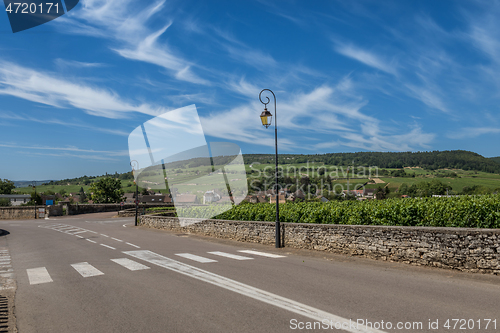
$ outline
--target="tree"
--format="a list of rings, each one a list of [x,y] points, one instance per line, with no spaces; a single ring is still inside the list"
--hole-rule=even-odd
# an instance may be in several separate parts
[[[121,180],[109,177],[105,177],[96,182],[92,184],[90,188],[90,192],[92,192],[91,199],[96,203],[118,203],[122,201],[124,193],[121,186]]]
[[[2,180],[1,178],[0,180],[0,194],[11,194],[12,191],[15,187],[14,183],[11,181],[7,179]]]
[[[145,188],[144,188],[141,193],[143,195],[149,195],[149,191]]]
[[[63,196],[66,194],[66,190],[65,189],[61,189],[59,192],[60,195]]]
[[[42,205],[43,203],[42,199],[39,193],[32,192],[30,201],[25,205],[27,205],[32,206],[30,205],[35,205],[36,202],[36,205]]]
[[[11,206],[11,201],[7,198],[1,198],[0,201],[0,207],[6,207]]]
[[[84,191],[83,187],[81,187],[79,191],[79,196],[80,202],[87,202],[87,197]]]

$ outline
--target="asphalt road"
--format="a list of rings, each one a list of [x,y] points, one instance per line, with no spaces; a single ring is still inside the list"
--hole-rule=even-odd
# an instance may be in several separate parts
[[[0,267],[3,255],[10,255],[11,265],[16,282],[15,313],[19,332],[72,332],[307,332],[500,332],[500,277],[458,272],[325,254],[320,252],[279,249],[258,244],[241,243],[134,227],[132,218],[111,218],[111,213],[55,218],[48,220],[0,221],[0,228],[10,233],[0,237]]]

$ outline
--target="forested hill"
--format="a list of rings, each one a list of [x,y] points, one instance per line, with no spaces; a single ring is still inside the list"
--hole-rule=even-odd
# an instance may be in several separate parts
[[[420,167],[433,170],[443,168],[449,168],[481,171],[495,173],[500,173],[500,164],[491,158],[486,158],[476,153],[462,150],[456,150],[452,151],[412,152],[368,152],[346,153],[336,153],[311,155],[279,154],[279,164],[314,162],[322,162],[328,165],[353,165],[375,166],[385,168]],[[274,163],[274,155],[270,154],[248,154],[244,156],[246,164],[257,162],[264,163]]]
[[[495,162],[500,164],[500,156],[499,157],[495,157],[489,158],[494,161],[495,161]]]

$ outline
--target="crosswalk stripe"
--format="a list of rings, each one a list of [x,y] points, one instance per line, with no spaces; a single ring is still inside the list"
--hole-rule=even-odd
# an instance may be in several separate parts
[[[195,261],[202,263],[218,262],[215,260],[199,256],[187,253],[181,253],[179,254],[175,254],[175,255],[189,259]]]
[[[354,333],[384,333],[386,332],[359,324],[349,327],[350,319],[344,318],[287,298],[254,287],[210,272],[160,255],[150,251],[139,251],[127,251],[123,253],[169,270],[225,289],[283,309],[319,322],[337,323],[342,323],[342,329],[347,332]],[[348,327],[343,326],[344,321]]]
[[[272,258],[278,258],[287,257],[285,256],[279,255],[262,252],[250,250],[239,250],[238,252],[246,253],[251,254],[267,257]]]
[[[30,285],[46,283],[53,282],[53,281],[45,267],[38,267],[40,268],[27,269],[28,278],[29,278]]]
[[[254,259],[250,257],[241,256],[228,253],[217,251],[213,251],[215,252],[207,252],[214,255],[216,255],[233,259],[240,260],[250,260]]]
[[[71,265],[78,273],[84,277],[89,277],[101,275],[104,275],[104,273],[100,271],[91,265],[86,262],[82,262],[82,263],[71,264]]]
[[[132,271],[148,269],[150,269],[151,268],[135,261],[131,260],[127,258],[122,258],[118,259],[112,259],[110,260]]]

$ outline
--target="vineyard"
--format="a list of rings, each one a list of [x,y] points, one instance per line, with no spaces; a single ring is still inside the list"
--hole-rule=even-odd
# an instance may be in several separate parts
[[[289,203],[280,205],[280,222],[362,225],[416,226],[453,227],[480,228],[500,228],[500,195],[486,195],[484,196],[467,196],[457,197],[390,199],[386,200],[330,202],[326,203],[317,202]],[[216,216],[217,219],[252,221],[275,221],[275,204],[260,203],[262,204],[242,204]],[[192,207],[190,212],[184,211],[182,215],[196,217],[200,213],[206,216],[208,207]],[[214,206],[212,216],[216,215],[221,207]],[[200,208],[204,211],[196,214]]]

